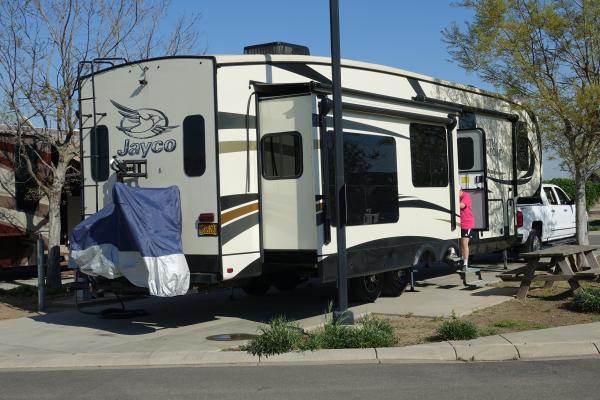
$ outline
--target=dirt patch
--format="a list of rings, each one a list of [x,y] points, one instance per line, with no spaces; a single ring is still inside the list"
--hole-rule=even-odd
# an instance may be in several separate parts
[[[531,289],[526,300],[513,299],[498,305],[477,311],[460,319],[472,321],[477,325],[480,331],[480,336],[485,336],[520,331],[587,323],[600,321],[600,314],[589,314],[572,311],[569,306],[572,298],[566,282],[561,282],[550,288],[535,287]],[[400,346],[419,344],[427,342],[436,341],[436,331],[445,319],[438,317],[434,318],[409,315],[402,316],[379,314],[377,316],[389,321],[395,329]],[[501,283],[493,286],[500,287],[515,287],[515,293],[518,284],[506,283]],[[583,283],[582,285],[590,287],[600,287],[599,283]]]
[[[31,317],[39,315],[43,315],[50,312],[60,311],[72,307],[71,302],[73,295],[67,291],[67,284],[56,290],[47,290],[46,297],[46,311],[42,313],[37,312],[37,287],[30,284],[24,283],[10,282],[17,286],[10,289],[0,289],[0,320],[11,319],[25,317]],[[70,276],[63,276],[64,279]]]

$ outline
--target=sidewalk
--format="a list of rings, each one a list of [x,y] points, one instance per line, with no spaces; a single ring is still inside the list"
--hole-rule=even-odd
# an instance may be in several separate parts
[[[251,355],[244,352],[224,351],[181,351],[171,352],[159,351],[137,352],[74,353],[52,354],[27,354],[22,356],[12,357],[4,355],[0,356],[0,369],[38,368],[73,369],[90,367],[175,366],[189,365],[200,366],[214,366],[223,365],[252,366],[286,364],[320,364],[426,362],[528,360],[538,359],[561,358],[600,357],[600,323],[579,325],[485,337],[468,341],[444,342],[394,348],[327,350],[299,353],[289,353],[266,358]],[[4,353],[4,348],[0,344],[0,353]]]
[[[127,308],[144,308],[149,314],[134,319],[120,320],[99,319],[96,315],[83,314],[74,310],[27,318],[0,321],[0,368],[62,368],[170,365],[263,364],[275,362],[376,362],[477,360],[525,358],[538,355],[543,357],[597,355],[599,350],[593,343],[600,343],[600,323],[488,337],[468,342],[439,343],[388,349],[332,350],[282,355],[265,360],[243,353],[223,350],[239,345],[243,342],[221,342],[208,340],[211,335],[240,333],[255,334],[258,326],[276,315],[284,314],[296,320],[305,328],[312,328],[324,323],[324,313],[336,293],[335,285],[306,285],[291,293],[284,293],[273,290],[266,297],[248,297],[237,289],[232,300],[228,289],[206,294],[196,293],[174,298],[148,298],[127,302]],[[370,312],[383,314],[439,316],[462,315],[509,300],[515,295],[515,289],[489,287],[473,290],[463,287],[458,276],[449,270],[441,270],[447,275],[439,276],[440,269],[435,267],[420,270],[415,292],[408,292],[397,298],[379,298],[376,303],[351,306],[356,317]],[[501,268],[494,266],[483,273],[484,279],[492,281]],[[96,312],[108,306],[102,305],[87,311]]]

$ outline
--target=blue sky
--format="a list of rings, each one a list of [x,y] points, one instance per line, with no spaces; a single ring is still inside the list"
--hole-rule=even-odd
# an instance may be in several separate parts
[[[440,0],[411,1],[407,0],[340,0],[341,49],[342,57],[393,66],[445,79],[490,88],[473,74],[468,75],[457,65],[448,61],[449,57],[440,32],[445,27],[449,26],[451,21],[463,21],[471,16],[467,10],[451,6],[448,2]],[[174,0],[172,6],[174,12],[196,11],[203,14],[197,25],[202,34],[201,43],[206,46],[209,54],[238,54],[242,52],[244,45],[276,41],[284,41],[307,45],[313,55],[330,56],[329,33],[329,0],[304,0],[300,1],[284,0],[259,0],[247,1],[237,0],[205,1]]]
[[[461,24],[472,18],[472,12],[463,8],[452,6],[452,2],[443,0],[340,0],[341,52],[343,58],[376,63],[400,68],[439,78],[471,85],[490,90],[495,89],[479,79],[476,74],[466,72],[450,59],[446,46],[442,41],[441,31],[455,22]],[[191,12],[198,12],[202,14],[197,26],[201,33],[200,44],[207,49],[207,54],[241,54],[245,45],[277,41],[284,41],[309,46],[312,55],[330,56],[329,9],[329,0],[247,0],[173,0],[171,12],[175,14]],[[544,160],[544,178],[550,178],[562,175],[556,162]]]

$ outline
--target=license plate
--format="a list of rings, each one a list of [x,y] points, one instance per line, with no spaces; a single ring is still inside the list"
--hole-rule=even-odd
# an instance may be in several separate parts
[[[201,236],[217,236],[218,232],[217,225],[216,223],[202,223],[198,224],[198,235]]]

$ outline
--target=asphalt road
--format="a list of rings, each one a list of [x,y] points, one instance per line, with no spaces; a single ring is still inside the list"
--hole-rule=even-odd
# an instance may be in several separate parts
[[[565,400],[576,399],[580,400],[600,398],[600,381],[596,372],[600,369],[600,358],[590,359],[525,362],[418,364],[299,366],[223,367],[121,369],[92,369],[73,371],[0,372],[0,396],[3,400],[16,399],[116,399],[120,400],[137,399],[151,400],[158,399],[258,399],[262,400],[275,399],[368,399],[435,400],[462,399],[513,400],[524,399]]]

